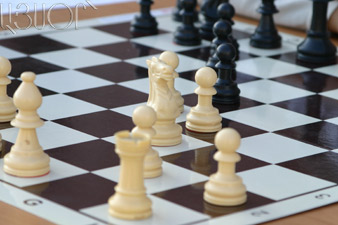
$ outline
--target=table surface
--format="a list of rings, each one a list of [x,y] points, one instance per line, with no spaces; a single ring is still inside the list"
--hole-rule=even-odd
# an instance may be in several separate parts
[[[309,211],[288,217],[266,223],[263,225],[279,225],[283,224],[294,225],[305,225],[303,224],[312,225],[333,224],[333,221],[338,221],[338,203],[337,203]],[[9,225],[22,225],[22,220],[26,221],[25,225],[52,225],[52,223],[9,205],[6,204],[0,201],[0,225],[4,224]],[[139,9],[139,5],[135,2],[130,2],[128,3],[122,3],[103,6],[98,6],[98,10],[90,9],[79,11],[79,19],[87,19],[107,16],[128,13],[137,12]],[[67,21],[67,10],[55,10],[52,16],[54,22],[63,22]],[[152,7],[154,9],[172,7],[176,4],[176,0],[168,0],[166,1],[155,1]],[[307,34],[303,31],[278,26],[278,29],[283,32],[303,37]],[[257,21],[237,16],[236,15],[235,20],[253,24],[257,24]],[[22,24],[26,18],[18,16],[17,21]],[[338,38],[331,38],[332,42],[338,47]],[[8,17],[4,16],[4,23],[8,22]]]

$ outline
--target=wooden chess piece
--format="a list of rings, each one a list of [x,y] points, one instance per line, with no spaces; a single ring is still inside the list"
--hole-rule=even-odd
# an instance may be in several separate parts
[[[231,128],[224,128],[216,134],[215,140],[215,144],[218,150],[216,154],[215,152],[214,158],[218,163],[218,171],[214,174],[211,175],[209,181],[205,184],[204,199],[207,202],[215,205],[224,206],[231,206],[240,205],[247,201],[247,197],[246,192],[246,188],[239,176],[235,174],[235,165],[240,159],[239,153],[235,153],[239,146],[241,138],[237,131]]]
[[[159,59],[166,63],[168,65],[173,67],[173,79],[169,81],[168,82],[168,86],[170,90],[171,90],[173,95],[176,100],[178,107],[181,113],[184,111],[184,100],[180,92],[175,89],[175,79],[179,76],[177,72],[174,70],[178,67],[179,63],[179,59],[176,53],[169,51],[165,51],[160,55]]]
[[[7,93],[7,87],[11,82],[11,80],[7,77],[11,70],[11,65],[10,61],[6,58],[4,57],[0,57],[0,122],[8,122],[15,118],[16,112],[16,108],[13,102],[13,99],[8,96]]]
[[[115,189],[115,194],[109,198],[108,202],[109,206],[109,215],[122,219],[131,220],[138,220],[147,218],[152,215],[151,200],[146,195],[146,189],[144,185],[143,170],[144,160],[145,156],[149,150],[150,144],[150,137],[146,135],[135,134],[131,135],[130,131],[121,131],[115,134],[116,140],[116,147],[115,151],[119,155],[121,163],[119,181]]]
[[[148,106],[144,105],[138,107],[134,110],[132,118],[134,123],[137,126],[132,130],[132,134],[145,134],[149,135],[150,139],[156,134],[155,129],[152,128],[156,121],[156,113],[153,108]],[[152,178],[160,176],[162,173],[162,160],[159,156],[158,152],[150,146],[148,152],[145,157],[144,164],[144,178]]]
[[[153,2],[152,0],[139,0],[140,8],[140,14],[135,17],[131,24],[130,30],[133,36],[142,36],[146,35],[157,34],[158,33],[157,22],[155,18],[151,15],[150,9]]]
[[[212,96],[217,93],[213,86],[215,85],[217,78],[216,72],[211,68],[207,67],[203,67],[196,72],[195,78],[196,82],[199,86],[195,91],[198,96],[198,103],[194,108],[193,106],[187,116],[186,127],[189,130],[197,132],[206,133],[210,133],[219,131],[222,127],[221,123],[222,119],[217,108],[213,107],[212,102]]]
[[[36,128],[42,126],[44,123],[37,114],[37,110],[40,106],[42,102],[42,96],[39,90],[33,82],[36,76],[33,72],[24,72],[21,76],[22,81],[23,81],[14,94],[14,104],[20,110],[13,121],[12,119],[11,125],[20,129],[15,143],[12,147],[10,152],[4,157],[4,171],[11,175],[22,177],[32,177],[41,176],[49,173],[50,168],[49,165],[50,160],[48,155],[43,150],[39,143],[36,132]]]

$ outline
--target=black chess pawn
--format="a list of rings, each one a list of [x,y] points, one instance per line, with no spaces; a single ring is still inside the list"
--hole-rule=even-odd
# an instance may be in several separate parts
[[[303,61],[313,63],[328,63],[336,61],[336,48],[330,40],[328,31],[327,26],[327,18],[326,20],[327,10],[328,0],[324,1],[313,1],[313,9],[312,20],[310,29],[307,33],[307,36],[303,42],[298,46],[297,50],[297,59]]]
[[[150,12],[150,8],[154,1],[150,0],[139,0],[140,8],[140,14],[136,16],[132,22],[131,21],[131,26],[130,30],[133,36],[141,36],[146,35],[157,34],[158,32],[157,24],[156,19],[152,16]]]
[[[172,18],[173,20],[178,22],[182,22],[182,16],[180,14],[180,10],[181,12],[182,8],[180,4],[180,0],[177,0],[176,5],[172,14]],[[195,7],[194,12],[194,22],[198,22],[199,21],[198,16],[198,12]]]
[[[213,31],[215,35],[215,37],[212,42],[211,44],[210,51],[210,56],[207,62],[206,66],[210,67],[217,71],[216,66],[216,65],[219,61],[216,50],[219,45],[226,43],[231,43],[231,39],[230,41],[229,36],[230,35],[232,30],[231,25],[228,21],[224,20],[219,20],[214,24]]]
[[[183,22],[181,26],[179,26],[174,34],[174,42],[177,44],[187,46],[201,45],[201,40],[198,29],[194,26],[194,10],[196,6],[196,0],[180,0],[180,3],[183,9],[180,12],[182,16]]]
[[[200,32],[201,38],[207,40],[211,41],[214,37],[213,31],[213,27],[214,23],[218,20],[219,16],[217,10],[218,6],[222,3],[229,1],[227,0],[204,0],[201,7],[201,13],[204,17],[204,20],[200,28]]]
[[[250,40],[250,45],[254,47],[266,49],[272,49],[281,47],[281,36],[279,36],[278,32],[275,26],[273,18],[273,14],[278,12],[278,11],[275,6],[274,1],[275,0],[262,0],[262,4],[260,6],[257,11],[262,14],[261,15],[261,16],[259,24],[254,33],[251,37]]]
[[[234,62],[236,54],[235,48],[230,43],[226,43],[221,45],[217,48],[217,55],[220,60],[216,65],[216,67],[218,70],[218,80],[214,86],[217,92],[217,94],[213,96],[213,103],[224,104],[239,104],[240,100],[239,93],[240,95],[240,91],[235,80],[234,81],[232,73],[235,69],[236,65]]]

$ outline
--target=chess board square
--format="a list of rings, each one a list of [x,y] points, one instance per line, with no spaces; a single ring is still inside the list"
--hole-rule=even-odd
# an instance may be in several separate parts
[[[263,134],[245,138],[242,139],[240,148],[239,148],[238,152],[245,155],[270,163],[274,164],[299,158],[320,153],[328,151],[326,149],[322,149],[296,140],[288,138],[272,133]]]
[[[27,54],[34,54],[38,53],[54,51],[58,50],[62,50],[71,48],[71,46],[43,37],[39,35],[33,35],[31,36],[27,36],[23,37],[15,38],[0,40],[0,45],[4,46],[13,50],[14,50]]]
[[[133,80],[119,83],[119,85],[123,86],[127,88],[133,89],[144,93],[149,94],[149,79],[147,78],[142,78],[144,79]],[[188,94],[194,93],[194,90],[199,86],[194,82],[190,81],[179,77],[175,79],[175,89],[179,91],[180,92],[182,96]]]
[[[7,87],[7,95],[12,97],[19,86],[22,82],[23,81],[15,79],[13,81],[12,79],[11,85],[10,83]],[[47,96],[56,94],[56,92],[40,87],[38,87],[39,90],[42,95],[43,96]]]
[[[177,54],[177,55],[179,58],[179,64],[176,70],[176,72],[180,73],[193,70],[197,70],[205,66],[205,61],[186,56],[185,55]],[[134,58],[126,60],[125,61],[125,62],[130,63],[134,65],[140,66],[144,68],[148,68],[147,63],[146,65],[146,60],[150,59],[153,57],[158,57],[161,55],[157,54],[156,55],[152,55],[148,56]]]
[[[246,32],[242,31],[236,29],[237,25],[236,27],[237,20],[233,26],[233,28],[236,28],[232,30],[232,36],[236,39],[238,40],[248,38],[251,36],[251,33]]]
[[[131,39],[132,42],[144,45],[150,47],[162,50],[163,51],[170,51],[177,52],[194,49],[200,48],[203,46],[207,47],[208,45],[209,47],[209,42],[203,40],[201,44],[202,45],[192,46],[184,46],[176,44],[173,41],[173,34],[171,33],[165,33],[167,34],[162,34],[158,35],[143,37],[135,38]]]
[[[115,134],[115,132],[122,130],[131,130],[134,126],[132,120],[128,117],[118,113],[107,110],[106,111],[102,111],[94,113],[88,114],[72,117],[56,120],[54,122],[83,132],[100,138],[105,137],[111,136]]]
[[[67,93],[67,95],[101,106],[107,108],[112,108],[125,105],[134,104],[147,101],[148,95],[135,90],[123,87],[119,85],[110,85],[112,86],[107,86],[85,90],[75,92]],[[136,87],[139,88],[141,87]]]
[[[48,150],[48,155],[52,157],[67,163],[89,171],[97,170],[105,168],[119,165],[119,158],[115,152],[115,145],[102,140],[95,140],[92,141],[71,145],[61,147]]]
[[[66,178],[83,174],[87,173],[88,171],[82,169],[63,162],[53,158],[50,158],[50,173],[44,176],[37,177],[31,178],[22,178],[6,174],[1,168],[0,173],[0,180],[1,180],[19,187],[25,187],[33,185],[36,185],[57,180]],[[0,159],[0,165],[2,169],[4,164],[4,159]]]
[[[286,76],[283,76],[272,79],[272,80],[300,88],[310,91],[318,93],[323,91],[327,91],[338,88],[338,78],[313,71],[306,71],[308,72],[304,72],[290,75]]]
[[[3,46],[0,45],[0,51],[2,56],[5,57],[10,60],[13,59],[17,58],[21,58],[27,56],[27,55],[22,53],[9,48],[7,48]]]
[[[281,61],[286,62],[313,69],[320,67],[322,67],[325,65],[330,65],[334,64],[338,62],[338,60],[334,63],[330,62],[326,63],[313,63],[301,61],[297,59],[297,52],[288,52],[290,53],[279,54],[271,56],[269,57]]]
[[[202,60],[206,62],[206,60],[207,62],[210,55],[210,47],[205,47],[201,48],[195,49],[184,51],[179,52],[179,54],[185,55],[193,58]]]
[[[89,49],[93,51],[97,52],[117,58],[122,59],[126,59],[145,56],[156,54],[160,54],[162,52],[159,50],[155,49],[139,44],[127,41],[123,42],[122,42],[114,44],[102,45],[90,48]]]
[[[309,96],[295,99],[292,99],[285,101],[273,104],[273,105],[306,115],[324,120],[338,116],[338,98],[337,100],[319,95],[313,95]]]
[[[135,79],[144,78],[148,77],[148,70],[145,68],[133,65],[128,63],[122,62],[118,62],[116,63],[108,64],[78,69],[78,71],[79,71],[104,79],[114,82],[121,82]],[[111,72],[114,71],[113,73]]]
[[[209,176],[212,174],[217,172],[218,162],[213,159],[214,155],[217,151],[216,147],[212,145],[212,146],[205,147],[197,149],[190,151],[181,152],[165,156],[162,156],[162,159],[167,162],[187,169],[204,175]],[[241,155],[241,159],[236,165],[236,172],[239,172],[256,168],[263,166],[270,165],[263,161],[245,155]]]
[[[257,80],[259,81],[254,81],[241,84],[237,85],[241,91],[240,96],[241,96],[261,102],[266,103],[272,103],[291,99],[298,98],[314,94],[315,93],[301,89],[269,80]]]
[[[75,30],[71,30],[49,33],[45,34],[42,36],[65,44],[77,47],[89,47],[108,44],[121,42],[127,39],[95,29],[91,28],[83,28],[81,29]]]
[[[289,161],[278,164],[280,166],[302,173],[325,180],[333,182],[338,184],[338,170],[337,166],[338,154],[334,152],[331,151],[317,154]]]
[[[254,169],[238,173],[238,175],[242,177],[243,181],[246,186],[248,191],[276,201],[280,200],[301,194],[308,192],[317,190],[335,185],[335,183],[330,182],[291,170],[275,165],[268,165],[270,166],[261,167]]]
[[[77,71],[71,70],[63,70],[61,71],[54,72],[42,74],[35,79],[35,84],[39,86],[59,93],[63,93],[76,91],[88,89],[103,86],[110,85],[114,83]]]
[[[129,225],[145,225],[154,224],[168,225],[185,224],[189,224],[208,219],[209,217],[203,214],[196,212],[192,210],[164,200],[154,196],[150,195],[149,197],[152,202],[152,208],[153,212],[152,216],[147,219],[139,220],[130,220],[132,221],[118,219],[109,215],[108,213],[109,205],[105,204],[93,207],[82,209],[81,212],[91,216],[105,222],[110,224]]]
[[[273,78],[289,74],[299,73],[302,72],[309,71],[310,69],[304,67],[289,63],[269,58],[263,57],[257,57],[255,58],[254,58],[243,60],[238,61],[237,64],[236,70],[244,73],[258,77],[265,78]]]
[[[74,48],[72,49],[62,50],[30,55],[34,58],[50,63],[70,69],[74,69],[84,67],[100,65],[110,63],[121,61],[119,59],[98,53],[86,49]]]
[[[332,150],[338,148],[338,141],[337,137],[338,129],[338,125],[330,123],[323,121],[314,123],[298,126],[276,132],[277,133],[287,137],[317,146],[321,148]]]
[[[266,133],[267,131],[253,127],[243,123],[238,122],[223,118],[222,121],[222,127],[230,127],[238,131],[241,137],[243,138],[253,136],[260,134]]]
[[[182,142],[178,145],[166,147],[153,146],[153,150],[154,148],[158,152],[161,157],[164,156],[183,152],[205,147],[213,145],[212,144],[196,138],[195,138],[182,134]],[[111,137],[101,138],[104,140],[115,144],[115,137],[113,136],[109,136]]]
[[[127,116],[132,117],[133,113],[134,110],[139,106],[143,105],[147,105],[147,102],[142,102],[144,103],[141,103],[130,105],[125,106],[111,109],[111,110],[122,114]],[[177,123],[185,122],[186,121],[186,117],[187,115],[190,111],[190,107],[186,106],[184,106],[184,110],[179,116],[176,120],[176,124]]]
[[[338,117],[337,117],[335,118],[334,118],[326,120],[324,121],[338,125]]]
[[[155,178],[149,179],[145,179],[144,182],[146,188],[146,192],[149,194],[171,189],[187,185],[204,181],[208,180],[208,177],[198,173],[180,167],[169,163],[163,162],[162,166],[163,172],[161,176]],[[120,166],[112,167],[100,170],[94,171],[92,173],[105,178],[113,181],[118,183],[120,172]]]
[[[282,54],[284,53],[291,52],[295,51],[295,46],[292,44],[283,42],[282,46],[281,48],[271,49],[263,49],[252,47],[250,44],[250,38],[248,38],[244,39],[238,40],[239,46],[239,50],[245,52],[256,55],[263,56],[270,56],[278,54]]]
[[[166,191],[154,194],[156,196],[166,200],[180,205],[185,207],[208,215],[211,217],[217,217],[241,211],[267,204],[274,202],[273,200],[265,198],[261,196],[248,192],[247,193],[247,203],[237,206],[229,206],[225,207],[213,205],[203,200],[204,186],[205,182],[203,182]]]
[[[71,128],[60,125],[53,122],[48,121],[41,127],[37,128],[37,134],[40,144],[44,150],[46,150],[63,146],[79,143],[89,141],[96,139],[96,138],[92,136],[78,131]],[[18,128],[9,128],[1,131],[3,139],[8,141],[12,143],[15,143],[18,131]]]
[[[333,65],[322,67],[321,67],[314,70],[325,74],[326,74],[336,77],[338,77],[338,65],[336,64],[334,65]],[[337,60],[338,62],[338,59]]]
[[[17,78],[20,77],[21,73],[25,71],[34,71],[37,75],[45,73],[63,70],[65,69],[64,67],[55,65],[45,62],[29,57],[25,57],[23,58],[19,58],[10,60],[12,65],[12,70],[10,73],[10,75]]]
[[[173,20],[172,17],[168,16],[157,17],[156,19],[158,23],[158,28],[165,30],[169,32],[175,32],[177,28],[177,27],[181,25],[181,23]]]
[[[48,183],[43,191],[38,195],[44,198],[65,206],[75,210],[100,204],[106,203],[108,199],[114,192],[114,188],[116,183],[100,177],[90,173],[58,180],[56,180]],[[35,188],[35,186],[31,186],[24,188],[28,191]]]
[[[43,103],[39,109],[38,108],[38,113],[40,117],[48,120],[54,120],[63,118],[68,117],[81,115],[105,110],[105,108],[96,105],[68,96],[60,94],[56,94],[58,95],[53,95],[47,96],[43,98]]]
[[[331,98],[338,100],[338,89],[333,90],[320,93],[320,95],[321,95]]]
[[[288,128],[302,125],[312,123],[319,121],[319,120],[311,117],[280,108],[275,106],[269,105],[261,105],[263,106],[252,107],[245,109],[223,113],[221,115],[222,117],[252,126],[263,130],[270,131],[270,132]]]

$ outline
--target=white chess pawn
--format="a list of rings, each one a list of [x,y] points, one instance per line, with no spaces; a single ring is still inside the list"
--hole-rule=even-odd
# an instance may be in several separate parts
[[[180,92],[175,89],[175,79],[179,76],[177,72],[174,70],[178,67],[179,63],[179,59],[176,53],[169,51],[164,51],[159,57],[160,60],[173,67],[173,79],[168,82],[168,86],[172,93],[177,103],[179,109],[181,113],[184,111],[184,100],[182,97]]]
[[[9,60],[4,57],[0,57],[0,122],[8,122],[12,120],[15,116],[16,112],[16,107],[14,106],[13,99],[8,96],[7,93],[7,85],[11,83],[11,80],[7,77],[11,70],[11,64]]]
[[[156,123],[156,113],[153,108],[148,106],[144,105],[138,107],[134,110],[132,118],[134,123],[136,126],[132,131],[133,134],[148,134],[151,139],[156,133],[152,126]],[[159,156],[158,152],[150,146],[148,152],[145,157],[144,164],[144,178],[152,178],[160,176],[162,173],[162,160]]]
[[[11,121],[11,125],[19,128],[19,132],[15,143],[12,147],[10,152],[4,157],[4,171],[9,174],[21,177],[32,177],[41,176],[46,174],[50,171],[49,162],[50,160],[48,155],[43,150],[39,143],[36,132],[36,128],[42,126],[44,123],[37,114],[37,110],[40,106],[42,102],[42,96],[40,92],[33,82],[36,76],[33,72],[26,72],[21,75],[22,82],[23,81],[14,94],[14,104],[19,110],[19,111],[14,120]]]
[[[151,208],[152,202],[146,195],[146,190],[144,185],[143,170],[144,160],[145,156],[149,150],[150,144],[150,136],[143,134],[132,134],[128,131],[121,131],[115,134],[116,142],[116,147],[115,151],[119,155],[121,163],[119,181],[115,189],[115,194],[109,198],[108,202],[109,206],[109,215],[122,219],[131,220],[138,220],[148,218],[153,213]]]
[[[224,128],[216,134],[215,140],[215,144],[218,150],[216,154],[215,152],[214,158],[218,163],[218,171],[214,174],[211,175],[209,181],[205,184],[204,199],[207,202],[215,205],[224,206],[231,206],[243,204],[247,198],[246,192],[246,188],[239,176],[235,174],[235,164],[240,161],[240,156],[236,151],[240,144],[240,136],[237,131],[231,128]]]
[[[217,108],[213,107],[212,102],[212,96],[216,94],[215,88],[213,87],[217,80],[217,76],[215,71],[211,68],[207,67],[203,67],[196,72],[195,79],[196,83],[200,86],[194,91],[198,96],[198,103],[194,108],[193,106],[187,116],[186,127],[189,130],[204,133],[210,133],[219,131],[222,127],[221,123],[222,119]]]

